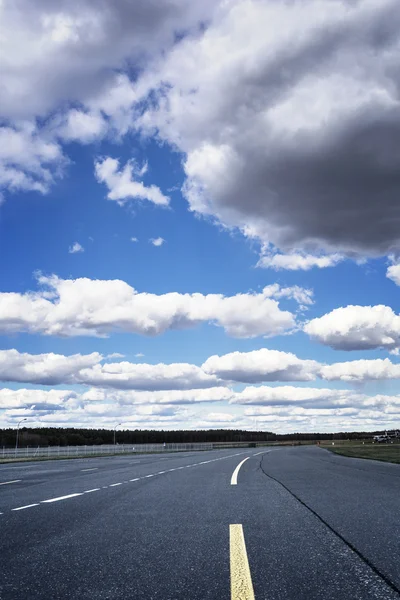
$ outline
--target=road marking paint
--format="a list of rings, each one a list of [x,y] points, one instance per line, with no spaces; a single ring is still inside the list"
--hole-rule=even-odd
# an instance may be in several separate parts
[[[85,469],[81,469],[81,472],[85,472],[90,471],[98,470],[98,468],[87,468]]]
[[[102,489],[106,489],[109,487],[107,486],[102,486]]]
[[[101,490],[99,489],[101,488],[93,488],[95,489],[88,490],[84,492],[84,493],[88,494],[86,493],[91,493],[97,491]]]
[[[51,503],[64,500],[82,495],[84,494],[82,493],[73,493],[75,494],[70,494],[65,496],[59,497],[54,498],[43,501],[40,502],[42,503]]]
[[[22,480],[11,480],[13,481],[1,482],[0,485],[5,485],[19,482]]]
[[[163,474],[167,471],[161,471],[157,473],[158,475]]]
[[[145,477],[145,478],[149,478],[154,476],[157,474],[150,474],[146,476]]]
[[[109,488],[110,487],[113,487],[122,485],[122,483],[120,482],[118,483],[110,484]]]
[[[269,453],[272,451],[270,450],[262,450],[264,451],[255,454],[252,456],[256,456],[262,454]]]
[[[237,479],[239,471],[241,467],[250,457],[247,457],[239,463],[237,467],[235,469],[232,475],[231,481],[231,485],[237,485]]]
[[[248,560],[242,524],[230,524],[230,565],[231,587],[231,600],[255,600],[250,570]]]
[[[40,505],[38,503],[34,503],[35,504],[25,505],[27,506],[18,507],[10,510],[14,511],[18,511]]]
[[[133,478],[135,479],[131,479],[130,482],[138,481],[140,478]]]

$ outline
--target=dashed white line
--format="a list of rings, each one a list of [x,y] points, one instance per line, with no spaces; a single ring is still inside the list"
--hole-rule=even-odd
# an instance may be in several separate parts
[[[247,457],[238,464],[234,471],[232,475],[231,481],[231,485],[237,485],[237,479],[239,471],[241,467],[250,457]]]
[[[18,511],[30,508],[39,505],[39,503],[32,503],[34,504],[27,505],[20,507],[18,507],[10,510],[14,511]],[[1,512],[0,514],[2,514]]]
[[[11,509],[13,511],[18,511],[33,507],[43,503],[50,503],[65,500],[104,489],[121,485],[124,483],[128,483],[128,481],[120,482],[119,482],[106,486],[102,486],[102,488],[95,488],[78,493],[75,493],[59,497],[49,499],[28,505]],[[198,463],[178,467],[141,477],[134,478],[129,481],[132,482],[141,480],[145,478],[150,478],[162,474],[186,468],[207,464],[221,460],[222,460],[243,454],[243,452],[232,455],[225,456]],[[241,466],[249,457],[247,457],[237,466],[233,475],[232,476],[231,484],[234,485],[237,483],[237,475]],[[13,481],[1,482],[0,485],[5,485],[19,482],[23,480],[11,480]],[[98,468],[82,469],[81,471],[99,470]],[[5,514],[0,511],[0,515]],[[236,473],[236,482],[234,479]]]
[[[0,485],[6,485],[19,482],[23,480],[13,480],[11,481],[1,482]]]
[[[82,491],[81,493],[76,493],[63,496],[50,499],[43,501],[40,502],[42,503],[51,503],[64,500],[82,495],[83,495]]]

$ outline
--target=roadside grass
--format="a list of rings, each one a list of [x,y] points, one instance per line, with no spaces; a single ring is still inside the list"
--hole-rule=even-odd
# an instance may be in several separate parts
[[[386,444],[372,444],[370,441],[363,444],[344,443],[339,446],[335,445],[321,444],[321,446],[337,454],[344,456],[374,460],[375,460],[400,464],[400,443]]]

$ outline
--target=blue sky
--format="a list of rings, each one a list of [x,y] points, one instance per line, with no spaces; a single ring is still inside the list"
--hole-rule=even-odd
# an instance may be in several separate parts
[[[155,3],[153,15],[137,2],[138,15],[127,14],[125,2],[105,3],[103,14],[91,0],[50,7],[41,2],[2,5],[4,28],[17,34],[4,36],[8,59],[3,73],[4,93],[0,105],[0,182],[3,200],[0,206],[1,285],[0,290],[0,421],[5,428],[26,417],[31,425],[110,427],[121,419],[126,427],[176,428],[257,427],[278,432],[305,431],[373,430],[397,427],[400,410],[400,318],[397,313],[400,279],[397,195],[398,98],[391,64],[394,39],[383,34],[380,58],[370,53],[375,43],[372,31],[378,15],[384,24],[393,2],[370,2],[368,7],[310,0],[288,5],[267,0],[208,3],[194,9],[182,2]],[[330,48],[321,43],[327,30],[334,31]],[[394,80],[382,78],[382,62]],[[117,29],[108,24],[112,15]]]

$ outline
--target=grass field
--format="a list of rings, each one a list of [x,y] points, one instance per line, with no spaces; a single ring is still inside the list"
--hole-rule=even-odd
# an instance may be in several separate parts
[[[377,444],[367,443],[363,444],[347,443],[342,443],[339,447],[335,441],[335,446],[325,444],[321,446],[337,454],[357,458],[370,459],[400,464],[400,443],[388,444]]]

